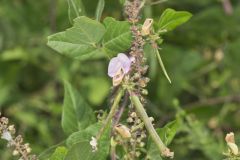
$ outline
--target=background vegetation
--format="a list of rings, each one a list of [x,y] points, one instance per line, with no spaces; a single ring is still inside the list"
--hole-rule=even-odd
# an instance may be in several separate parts
[[[230,131],[235,131],[238,142],[240,124],[239,120],[240,112],[239,108],[240,98],[240,56],[239,52],[240,40],[240,2],[236,0],[231,1],[233,12],[228,14],[221,0],[203,0],[199,1],[187,0],[170,0],[157,5],[146,6],[143,11],[143,17],[153,17],[158,19],[164,9],[169,8],[190,11],[194,17],[188,22],[169,34],[164,36],[165,42],[162,46],[162,57],[172,81],[171,86],[161,71],[155,60],[149,59],[151,83],[148,88],[149,92],[147,109],[150,115],[155,117],[156,126],[163,126],[177,116],[183,122],[170,148],[175,151],[176,159],[215,160],[221,159],[221,155],[225,148],[224,139],[225,134]],[[58,54],[46,46],[48,35],[61,31],[71,26],[71,19],[76,15],[69,13],[67,1],[59,0],[43,0],[39,1],[27,0],[0,0],[0,108],[2,113],[9,118],[16,126],[18,133],[23,134],[26,141],[30,143],[35,153],[39,154],[50,146],[56,145],[65,138],[60,123],[63,98],[63,79],[69,80],[79,91],[83,97],[87,100],[94,110],[107,109],[111,82],[107,75],[107,64],[106,60],[98,61],[77,61]],[[102,17],[111,16],[123,20],[122,4],[118,1],[106,0],[106,6]],[[90,17],[94,17],[97,0],[83,0],[86,14]],[[0,159],[6,160],[11,159],[11,151],[4,149],[5,143],[0,141]]]

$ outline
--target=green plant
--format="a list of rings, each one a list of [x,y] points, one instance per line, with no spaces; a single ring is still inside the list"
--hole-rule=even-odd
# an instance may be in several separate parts
[[[141,157],[147,159],[155,159],[160,158],[160,155],[164,157],[173,157],[173,153],[166,146],[154,128],[151,120],[148,116],[144,108],[147,82],[149,82],[149,78],[144,76],[148,69],[144,54],[152,54],[151,56],[157,58],[162,68],[167,79],[171,82],[162,61],[159,51],[159,46],[163,42],[162,35],[172,30],[186,21],[191,17],[190,13],[183,11],[176,11],[172,9],[167,9],[156,23],[153,19],[147,19],[143,25],[139,21],[139,15],[141,10],[144,6],[144,2],[137,0],[133,1],[127,1],[124,3],[125,11],[128,21],[118,21],[111,17],[108,17],[103,20],[103,24],[99,22],[104,6],[101,0],[96,11],[96,20],[83,16],[74,19],[73,27],[59,33],[53,35],[48,38],[48,45],[60,53],[75,59],[82,61],[105,58],[107,59],[112,58],[109,65],[108,72],[109,76],[113,78],[113,85],[112,106],[110,111],[105,118],[103,117],[96,121],[93,111],[84,101],[74,88],[67,82],[65,82],[65,96],[62,120],[62,126],[65,132],[69,137],[67,140],[67,148],[66,159],[81,159],[81,157],[88,157],[93,160],[96,155],[99,159],[105,159],[109,154],[113,160],[117,158],[130,159],[137,159]],[[154,54],[143,49],[149,45]],[[155,149],[155,145],[158,149],[158,154],[151,154]],[[170,135],[175,135],[176,129],[170,130]],[[128,119],[121,118],[127,112]],[[151,138],[146,138],[147,134]],[[171,140],[168,140],[169,145]]]

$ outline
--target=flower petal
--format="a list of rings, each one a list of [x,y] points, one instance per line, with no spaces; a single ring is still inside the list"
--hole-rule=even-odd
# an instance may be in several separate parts
[[[119,53],[117,57],[121,63],[122,64],[122,68],[125,74],[129,72],[131,64],[131,62],[132,62],[130,58],[123,53]]]
[[[91,139],[90,144],[92,148],[92,152],[96,152],[98,148],[97,147],[97,139],[95,137],[91,137]]]
[[[114,59],[113,57],[109,63],[108,70],[108,74],[110,77],[114,77],[117,73],[122,67],[122,65],[118,58],[116,57],[114,57]]]
[[[123,72],[123,76],[129,72],[131,65],[132,61],[128,56],[123,53],[119,53],[117,57],[112,58],[109,63],[108,70],[108,75],[113,78],[115,76],[119,73],[120,70],[124,71]]]

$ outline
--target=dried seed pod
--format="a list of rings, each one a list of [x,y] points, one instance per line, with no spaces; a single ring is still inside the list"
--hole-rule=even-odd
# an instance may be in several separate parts
[[[232,132],[231,132],[227,134],[225,138],[225,141],[228,143],[235,143],[234,133]]]
[[[234,143],[227,143],[228,146],[230,151],[233,155],[238,155],[238,146]]]
[[[116,127],[115,125],[115,129],[120,135],[120,136],[126,139],[131,138],[131,136],[130,129],[124,125],[120,124],[119,123]]]
[[[149,19],[146,19],[142,27],[141,34],[144,36],[146,36],[150,34],[151,28],[153,24],[153,19],[147,18]]]

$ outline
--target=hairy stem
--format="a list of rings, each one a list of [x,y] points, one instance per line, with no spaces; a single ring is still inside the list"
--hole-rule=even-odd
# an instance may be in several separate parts
[[[127,105],[129,101],[129,96],[128,92],[125,92],[124,95],[123,101],[118,110],[118,112],[117,110],[113,118],[113,125],[112,123],[113,128],[116,124],[118,124],[121,118],[125,108],[126,108]]]
[[[124,91],[122,88],[120,88],[114,100],[113,104],[109,113],[102,127],[98,133],[96,137],[97,141],[98,140],[100,139],[102,135],[105,131],[107,127],[108,126],[109,126],[113,117],[114,116],[117,109],[120,101],[123,95]]]
[[[168,151],[168,149],[164,144],[158,135],[152,124],[152,123],[149,118],[146,112],[145,111],[145,110],[139,99],[136,95],[132,94],[131,94],[130,98],[135,107],[137,112],[144,123],[146,128],[150,135],[152,139],[160,151],[163,156],[167,156],[169,155],[165,152]]]
[[[116,146],[111,146],[111,160],[116,160]]]

